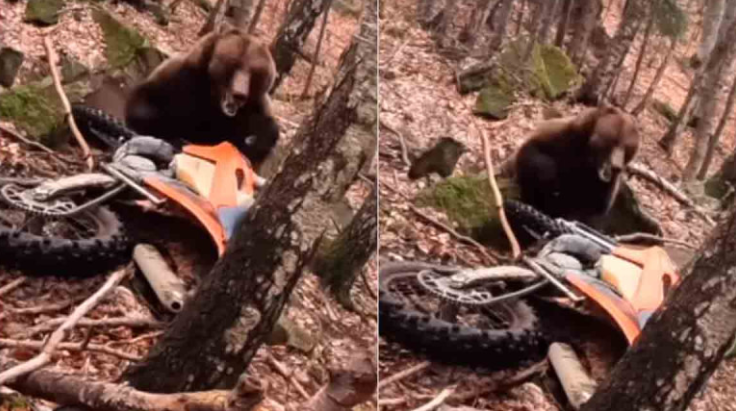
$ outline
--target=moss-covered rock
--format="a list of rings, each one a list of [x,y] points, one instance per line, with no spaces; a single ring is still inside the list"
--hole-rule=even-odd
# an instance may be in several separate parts
[[[118,68],[125,67],[137,57],[139,50],[145,47],[149,47],[147,40],[135,30],[127,27],[118,21],[108,13],[100,9],[93,10],[93,17],[103,31],[105,44],[105,54],[108,64],[113,68]]]
[[[0,118],[13,123],[30,137],[52,146],[61,143],[60,139],[63,133],[59,133],[60,128],[66,127],[62,104],[55,90],[51,77],[38,82],[12,88],[0,95]],[[90,91],[86,83],[81,82],[63,87],[67,96],[72,103],[81,101],[84,95]]]
[[[533,51],[532,57],[534,73],[548,100],[555,100],[561,96],[575,85],[579,79],[576,68],[572,62],[562,50],[557,47],[549,45],[535,45]]]
[[[456,226],[459,232],[473,237],[482,242],[499,246],[504,246],[505,238],[500,225],[495,199],[487,178],[484,174],[475,175],[455,176],[444,180],[437,184],[422,191],[417,198],[417,204],[426,207],[431,207],[444,213]],[[508,180],[497,179],[503,197],[518,198],[518,191]]]
[[[75,81],[90,73],[89,72],[89,69],[81,63],[71,56],[66,53],[62,53],[60,57],[61,63],[61,74],[63,83],[70,83]]]
[[[66,0],[29,0],[26,7],[24,19],[25,22],[31,23],[42,26],[48,26],[58,24],[59,13],[64,6]]]
[[[13,84],[24,59],[23,53],[12,48],[8,47],[2,47],[0,50],[0,85],[4,87],[11,87]]]
[[[510,107],[517,101],[512,90],[506,89],[502,86],[493,84],[486,87],[482,90],[477,99],[474,109],[474,113],[481,116],[499,120],[507,117]]]
[[[558,99],[579,82],[580,78],[576,68],[561,49],[550,45],[534,45],[529,56],[528,44],[520,40],[509,43],[494,64],[479,65],[476,71],[470,70],[465,73],[471,73],[460,77],[460,91],[466,91],[482,87],[475,109],[476,114],[502,120],[506,117],[508,108],[516,101],[517,96],[525,94],[548,100]]]

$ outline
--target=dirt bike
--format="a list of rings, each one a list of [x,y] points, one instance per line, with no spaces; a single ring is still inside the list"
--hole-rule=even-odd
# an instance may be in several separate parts
[[[504,206],[513,227],[520,228],[539,239],[552,239],[533,257],[523,257],[523,265],[503,266],[471,269],[414,262],[382,263],[379,268],[379,327],[381,335],[410,349],[424,353],[442,362],[499,369],[510,367],[546,355],[545,348],[549,341],[538,321],[544,313],[537,313],[529,304],[531,296],[564,296],[573,307],[590,309],[601,314],[621,331],[629,344],[633,344],[653,312],[662,305],[669,290],[679,282],[679,277],[665,250],[656,246],[646,248],[621,244],[583,224],[549,217],[527,205],[509,200]]]
[[[98,110],[76,106],[73,113],[83,129],[93,131],[118,147],[111,162],[100,164],[100,171],[52,179],[32,179],[0,178],[0,263],[35,272],[50,274],[61,272],[82,276],[100,271],[130,259],[131,245],[125,233],[123,222],[105,205],[127,192],[159,208],[173,210],[199,222],[215,243],[219,256],[223,253],[236,224],[245,214],[254,201],[255,190],[265,182],[254,172],[248,159],[230,143],[222,143],[216,146],[185,145],[180,152],[166,142],[150,137],[138,136],[115,119]]]

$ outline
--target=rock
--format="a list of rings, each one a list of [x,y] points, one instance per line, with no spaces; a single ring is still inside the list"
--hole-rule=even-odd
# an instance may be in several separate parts
[[[458,232],[472,237],[481,242],[495,247],[506,248],[508,244],[500,224],[494,198],[484,172],[479,174],[451,177],[420,192],[417,198],[418,205],[431,207],[444,213],[456,226]],[[626,183],[622,181],[620,192],[608,216],[595,224],[595,228],[607,233],[616,235],[640,232],[655,234],[661,234],[661,229],[657,220],[642,209],[635,194]],[[501,176],[497,173],[496,179],[504,199],[519,199],[519,192],[513,180]]]
[[[517,101],[512,90],[498,85],[489,85],[482,90],[477,99],[474,109],[474,113],[481,116],[497,120],[505,119],[507,117],[509,108]]]
[[[575,66],[567,56],[560,48],[550,45],[535,45],[532,55],[532,59],[534,70],[534,74],[547,99],[553,100],[557,99],[575,85],[579,77]]]
[[[7,88],[11,87],[24,60],[24,56],[21,52],[9,47],[2,47],[0,50],[0,85]]]
[[[293,321],[283,315],[274,326],[273,330],[267,341],[268,345],[287,345],[304,353],[308,353],[312,351],[316,344],[316,339],[312,337],[309,333]]]
[[[136,58],[140,49],[150,46],[145,38],[136,31],[127,27],[118,21],[108,13],[100,9],[93,10],[93,17],[103,31],[105,46],[105,54],[107,61],[111,68],[121,68],[126,66]]]
[[[29,0],[26,7],[24,19],[25,22],[32,23],[41,26],[48,26],[58,24],[59,13],[64,6],[66,0]]]
[[[3,93],[0,99],[0,118],[13,122],[15,126],[22,130],[31,138],[52,146],[62,142],[69,133],[58,133],[66,127],[64,119],[62,104],[56,92],[51,78],[48,77],[40,81],[31,83],[21,86],[17,86]],[[70,102],[75,103],[81,101],[83,96],[89,92],[88,84],[81,82],[63,86]]]
[[[73,82],[88,74],[89,70],[88,68],[66,53],[60,53],[61,66],[61,71],[62,81],[64,84]]]

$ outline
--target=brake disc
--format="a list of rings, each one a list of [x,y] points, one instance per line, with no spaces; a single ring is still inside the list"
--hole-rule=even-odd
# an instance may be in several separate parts
[[[35,188],[25,188],[15,184],[8,184],[0,187],[0,197],[2,201],[9,205],[22,210],[37,214],[51,216],[65,216],[70,214],[77,206],[73,201],[65,198],[56,198],[44,200],[39,200],[39,196]]]
[[[456,288],[451,285],[453,281],[451,276],[443,275],[430,270],[422,270],[417,275],[418,282],[424,289],[442,299],[451,303],[459,305],[482,306],[493,303],[494,298],[493,294],[486,290],[479,290],[476,288],[470,287],[466,289]]]

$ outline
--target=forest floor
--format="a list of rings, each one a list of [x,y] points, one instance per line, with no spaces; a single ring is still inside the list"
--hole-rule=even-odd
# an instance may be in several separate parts
[[[450,136],[465,144],[470,150],[460,159],[455,174],[485,170],[479,136],[475,124],[486,129],[497,164],[514,152],[542,118],[543,102],[532,100],[522,101],[512,108],[507,120],[495,124],[472,115],[477,92],[462,96],[457,92],[455,79],[460,65],[439,53],[436,40],[418,24],[415,0],[396,0],[385,4],[380,37],[380,111],[381,125],[379,178],[381,204],[379,217],[382,259],[433,262],[449,265],[483,266],[483,258],[474,247],[455,240],[449,233],[427,222],[412,210],[410,201],[427,185],[423,180],[410,181],[407,176],[408,167],[402,159],[400,133],[410,153],[417,153],[432,146],[440,137]],[[380,408],[388,411],[411,410],[435,398],[445,388],[454,386],[454,393],[446,402],[453,405],[464,404],[480,410],[512,411],[521,410],[562,410],[549,385],[551,370],[511,389],[497,389],[517,371],[494,373],[432,363],[428,368],[379,389]],[[628,181],[639,197],[644,208],[659,220],[666,236],[697,246],[703,242],[711,228],[672,197],[647,181],[629,176]],[[671,181],[678,181],[694,141],[688,130],[670,158],[656,143],[670,124],[658,113],[650,108],[637,117],[643,142],[636,159]],[[685,99],[693,72],[683,64],[696,48],[692,27],[698,27],[697,17],[690,18],[691,32],[687,34],[688,44],[681,44],[654,96],[677,109]],[[719,368],[704,391],[691,406],[691,410],[736,411],[736,360],[726,360]],[[426,358],[409,352],[380,338],[380,380],[422,363]],[[664,55],[665,41],[660,41],[648,54],[629,109],[641,99]],[[730,121],[722,137],[722,142],[711,170],[717,170],[726,155],[733,151],[736,141],[734,122]],[[630,81],[640,45],[638,40],[628,57],[619,82],[618,93],[625,93]],[[458,10],[450,30],[454,38],[473,9],[475,2],[458,0]],[[609,36],[614,33],[621,16],[623,1],[613,0],[604,22]],[[552,105],[566,116],[579,112],[583,108],[560,100]],[[585,327],[576,327],[592,342],[606,342]],[[420,209],[424,213],[452,226],[445,216],[430,209]],[[699,10],[688,10],[689,16],[698,16]],[[513,21],[508,29],[511,34],[517,30]],[[603,379],[605,373],[593,377]]]
[[[323,290],[315,276],[308,271],[299,283],[284,314],[317,343],[305,352],[287,345],[262,346],[247,371],[268,384],[267,395],[288,410],[296,409],[329,381],[329,369],[346,365],[356,351],[377,346],[376,290],[377,272],[374,260],[366,269],[366,281],[358,280],[353,290],[353,297],[359,313],[347,311]],[[23,22],[26,0],[4,3],[0,8],[0,43],[24,52],[25,60],[15,84],[22,84],[30,78],[49,74],[42,36],[48,34],[56,46],[89,67],[96,68],[104,63],[102,33],[92,19],[88,3],[73,4],[61,15],[59,23],[51,29],[40,29]],[[22,272],[0,268],[0,288],[22,277],[24,281],[18,288],[0,297],[0,338],[14,338],[25,334],[29,328],[69,314],[76,304],[93,293],[104,281],[104,275],[86,279],[47,277],[28,277]],[[330,16],[314,80],[306,99],[300,99],[310,66],[301,59],[274,96],[274,110],[280,122],[284,136],[279,144],[288,144],[300,123],[315,109],[315,97],[333,82],[339,58],[358,26],[357,17],[333,12]],[[214,247],[202,228],[175,218],[123,208],[118,210],[131,231],[155,244],[168,258],[189,288],[193,288],[209,270],[215,259]],[[120,352],[121,356],[90,351],[74,352],[59,350],[53,367],[97,381],[115,381],[135,358],[143,358],[162,333],[160,327],[139,327],[119,326],[95,328],[89,342]],[[125,2],[95,2],[125,24],[135,28],[157,47],[169,53],[184,51],[194,42],[207,16],[194,2],[183,1],[167,27],[158,26],[151,14],[137,10]],[[33,149],[0,131],[0,175],[53,177],[72,174],[81,170],[79,165],[61,165],[42,152]],[[94,319],[129,318],[168,321],[171,317],[157,310],[138,294],[134,282],[119,287],[87,316]],[[271,42],[284,15],[288,1],[276,0],[267,4],[256,32],[264,41]],[[54,405],[38,399],[26,404],[10,400],[4,388],[0,393],[0,410],[48,409]],[[355,211],[371,188],[361,180],[347,195]],[[33,354],[25,350],[0,349],[0,353],[21,360]],[[308,54],[313,55],[319,30],[314,30],[303,50]],[[85,338],[85,332],[77,328],[66,341],[78,342]],[[57,150],[72,157],[79,153],[77,148],[65,146]],[[366,411],[377,409],[373,402],[355,408]],[[13,130],[13,125],[0,119],[0,125]],[[305,389],[302,394],[296,389],[293,380]],[[35,340],[48,336],[47,332],[34,335]],[[278,362],[288,375],[278,373]]]

